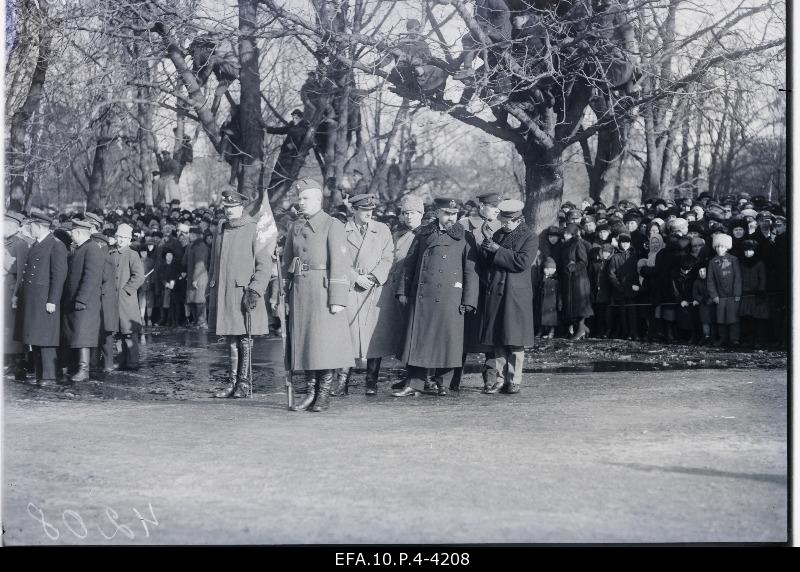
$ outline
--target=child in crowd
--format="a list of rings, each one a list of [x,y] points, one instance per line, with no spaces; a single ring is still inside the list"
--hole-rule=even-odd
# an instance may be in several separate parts
[[[766,294],[766,263],[758,257],[759,244],[754,240],[745,240],[742,245],[744,257],[740,262],[742,281],[742,299],[740,307],[740,318],[746,338],[746,345],[753,348],[758,341],[767,340],[767,325],[769,317],[769,309]]]
[[[719,332],[719,337],[715,344],[716,346],[731,345],[737,348],[740,344],[739,306],[742,294],[742,278],[738,258],[728,253],[733,244],[733,238],[729,235],[718,233],[713,236],[712,243],[716,255],[710,262],[708,267],[707,286],[709,295],[716,305],[716,320]]]
[[[697,270],[697,276],[694,281],[692,289],[692,304],[696,313],[696,320],[699,322],[702,333],[702,338],[699,343],[704,346],[712,342],[712,337],[713,325],[715,321],[716,312],[716,308],[708,292],[707,283],[707,266],[700,266]]]
[[[541,309],[541,315],[542,337],[552,339],[559,324],[559,314],[562,310],[558,276],[556,273],[556,264],[552,257],[547,257],[543,265],[543,273],[542,282],[539,290],[539,306]]]
[[[671,283],[674,298],[678,304],[676,315],[676,324],[678,332],[676,337],[680,340],[691,338],[688,343],[693,344],[697,341],[694,338],[694,326],[692,302],[692,293],[694,282],[691,273],[696,263],[696,259],[691,256],[685,256],[681,258],[679,267],[672,270]]]
[[[606,267],[614,252],[614,248],[612,244],[606,243],[599,248],[599,254],[597,260],[593,261],[590,267],[590,280],[592,284],[592,300],[595,307],[595,324],[594,331],[602,337],[607,337],[612,325],[611,310],[610,306],[611,300],[611,285],[608,279],[608,275],[606,271]]]

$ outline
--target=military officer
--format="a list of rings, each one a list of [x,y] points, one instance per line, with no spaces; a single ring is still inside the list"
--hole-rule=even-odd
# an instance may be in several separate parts
[[[12,299],[12,306],[17,310],[15,328],[15,340],[33,346],[36,381],[38,385],[48,385],[55,381],[58,366],[57,349],[59,344],[61,316],[60,307],[63,288],[67,273],[67,248],[50,231],[52,220],[47,214],[38,212],[31,215],[30,229],[35,241],[29,250],[22,278]]]
[[[450,388],[457,391],[460,385],[464,364],[469,353],[482,353],[485,357],[482,373],[484,385],[491,387],[496,380],[497,372],[493,347],[480,343],[480,323],[482,312],[481,305],[484,299],[483,293],[486,287],[487,271],[479,256],[476,268],[479,277],[480,291],[479,304],[476,312],[465,316],[465,331],[464,335],[465,345],[462,360],[462,367],[455,370]],[[490,238],[501,228],[498,205],[501,199],[497,192],[488,192],[477,196],[479,207],[479,216],[465,217],[459,221],[471,235],[475,246],[480,245],[485,239]]]
[[[344,225],[322,211],[322,190],[319,184],[306,183],[299,194],[299,205],[302,215],[295,221],[287,235],[284,249],[283,275],[288,277],[287,367],[291,371],[314,371],[314,383],[309,383],[307,397],[293,409],[319,411],[327,409],[335,369],[353,367],[354,355],[350,336],[342,333],[349,331],[346,309],[349,300],[350,282],[350,268]]]
[[[353,212],[345,225],[345,233],[349,262],[350,289],[347,311],[354,357],[367,360],[365,395],[375,395],[382,358],[393,354],[396,350],[392,343],[392,337],[383,334],[398,325],[387,322],[380,302],[384,285],[388,279],[393,259],[393,240],[388,226],[371,218],[376,205],[374,194],[365,193],[352,196],[350,202]],[[348,368],[339,371],[339,392],[347,394],[347,384],[352,370]]]
[[[219,398],[246,398],[252,387],[250,366],[252,357],[252,339],[248,336],[269,334],[266,305],[263,301],[271,275],[272,259],[277,237],[258,227],[258,221],[244,211],[243,195],[232,191],[224,191],[221,196],[226,218],[214,239],[209,272],[209,327],[219,336],[224,336],[229,350],[229,372],[227,386],[214,395]]]
[[[101,285],[101,321],[98,344],[103,361],[103,373],[110,373],[116,369],[114,362],[114,337],[119,328],[119,296],[116,283],[116,271],[119,252],[111,246],[112,238],[100,232],[104,225],[104,220],[102,216],[88,211],[83,217],[92,227],[92,233],[90,239],[101,248],[104,260]],[[93,358],[93,363],[97,363],[99,358]]]
[[[456,222],[459,205],[453,198],[440,198],[435,200],[437,219],[418,230],[406,258],[403,275],[397,290],[397,296],[400,303],[408,306],[409,315],[403,352],[401,358],[407,366],[409,378],[405,388],[392,394],[399,397],[414,395],[415,391],[411,384],[415,381],[425,382],[428,369],[433,369],[438,395],[445,395],[444,381],[462,362],[464,338],[464,313],[475,311],[479,296],[478,276],[475,267],[477,253],[463,226]]]
[[[504,200],[498,205],[502,227],[490,238],[485,238],[480,247],[482,264],[486,271],[486,285],[482,293],[480,342],[494,348],[497,371],[497,378],[491,386],[485,386],[484,393],[508,392],[517,394],[521,386],[525,346],[532,346],[534,342],[533,303],[533,291],[531,277],[531,268],[537,253],[537,238],[525,223],[522,211],[525,204],[518,200]]]
[[[16,316],[16,311],[12,306],[12,301],[15,291],[21,282],[29,249],[29,245],[23,238],[20,231],[25,221],[25,216],[20,213],[7,211],[4,216],[4,223],[5,253],[3,261],[4,295],[5,302],[4,307],[4,351],[7,364],[13,364],[15,380],[22,381],[26,380],[25,355],[25,347],[19,342],[14,340],[14,327]]]
[[[117,227],[115,236],[116,242],[116,252],[115,256],[116,268],[115,278],[118,293],[119,323],[118,332],[123,341],[123,348],[120,369],[134,370],[139,368],[139,346],[138,335],[141,330],[141,319],[138,304],[138,288],[144,283],[144,273],[143,264],[139,255],[130,248],[132,237],[132,227],[124,222]]]
[[[101,246],[90,239],[92,226],[88,221],[75,219],[72,222],[73,227],[70,233],[75,249],[70,253],[68,261],[68,271],[62,294],[62,331],[63,347],[78,350],[77,370],[69,381],[78,382],[89,380],[90,350],[98,346],[101,322],[101,289],[105,256]]]

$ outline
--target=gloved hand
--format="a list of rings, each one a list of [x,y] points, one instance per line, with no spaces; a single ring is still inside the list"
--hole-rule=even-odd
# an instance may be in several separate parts
[[[482,243],[481,247],[486,250],[493,253],[500,249],[500,245],[488,239],[485,239]]]
[[[365,290],[368,290],[374,286],[374,283],[365,275],[359,275],[356,279],[355,283],[359,286]]]
[[[408,302],[408,300],[407,296],[403,295],[397,295],[396,297],[401,306],[406,306]]]
[[[693,306],[697,306],[701,303],[699,301],[695,300],[692,303]]]
[[[56,305],[53,303],[46,303],[46,311],[49,315],[50,314],[54,313],[56,309]]]
[[[571,273],[574,273],[576,270],[576,263],[572,261],[567,264],[567,271]]]
[[[715,304],[719,304],[720,300],[719,296],[717,296],[713,298],[713,303]]]
[[[470,313],[475,313],[477,309],[473,306],[469,305],[463,305],[463,304],[459,306],[459,311],[461,314]]]
[[[340,312],[345,309],[345,307],[340,305],[339,305],[334,304],[329,306],[329,309],[332,314],[336,314]]]
[[[253,311],[257,306],[258,302],[261,297],[256,291],[249,288],[245,288],[243,303],[247,311]]]
[[[690,305],[689,304],[687,301],[683,300],[680,304],[682,308],[686,308]]]
[[[640,286],[636,285],[632,285],[631,287],[632,291],[637,292],[640,290]]]
[[[87,305],[79,301],[76,301],[75,304],[75,310],[78,311],[82,311],[86,309]]]

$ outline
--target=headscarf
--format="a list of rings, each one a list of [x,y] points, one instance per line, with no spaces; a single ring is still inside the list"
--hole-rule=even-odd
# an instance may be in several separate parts
[[[650,237],[650,245],[649,252],[647,262],[647,267],[655,267],[656,261],[656,256],[660,250],[664,248],[665,244],[663,238],[657,235]]]

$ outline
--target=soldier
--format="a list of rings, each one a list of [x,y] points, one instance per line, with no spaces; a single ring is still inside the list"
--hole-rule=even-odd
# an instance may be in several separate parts
[[[462,363],[464,340],[464,313],[476,311],[479,295],[478,275],[475,268],[476,254],[475,249],[463,226],[455,223],[459,208],[455,199],[440,198],[435,201],[437,209],[437,220],[421,228],[417,233],[406,258],[403,276],[396,293],[400,304],[408,306],[409,315],[403,352],[401,358],[407,366],[409,378],[404,388],[392,394],[398,398],[416,394],[411,385],[415,379],[423,381],[427,378],[427,368],[433,369],[438,395],[445,395],[444,380]]]
[[[116,369],[114,362],[114,337],[119,328],[119,294],[117,290],[116,279],[117,260],[120,255],[115,248],[112,255],[111,237],[104,235],[100,231],[104,223],[102,216],[87,211],[84,216],[85,220],[92,226],[91,240],[101,247],[104,257],[101,286],[101,324],[98,344],[100,348],[103,361],[103,373],[110,373]]]
[[[398,326],[387,322],[383,315],[383,306],[379,303],[383,297],[383,285],[387,282],[393,260],[393,242],[390,230],[385,224],[375,221],[372,217],[375,206],[375,195],[366,193],[353,196],[349,201],[354,212],[344,227],[350,264],[349,275],[351,283],[347,311],[354,357],[367,360],[367,367],[365,389],[366,395],[376,395],[378,379],[382,357],[392,355],[396,351],[390,331]],[[349,367],[339,371],[337,392],[346,394],[351,371]]]
[[[476,313],[465,315],[464,351],[462,359],[462,366],[455,371],[451,382],[450,389],[455,391],[459,390],[464,364],[469,353],[483,353],[485,358],[482,374],[485,387],[492,387],[496,381],[497,373],[493,351],[493,347],[480,343],[480,323],[482,312],[481,304],[484,299],[483,292],[486,286],[487,270],[483,265],[479,256],[476,268],[479,277],[480,291],[478,307]],[[498,217],[500,212],[498,205],[502,199],[497,192],[488,192],[478,196],[479,212],[479,217],[464,217],[459,221],[471,236],[474,246],[482,244],[485,239],[491,239],[502,226]]]
[[[530,271],[537,252],[537,238],[525,223],[522,211],[525,204],[518,200],[505,200],[498,204],[502,226],[491,238],[484,239],[481,245],[480,254],[483,265],[486,269],[486,285],[483,291],[483,297],[480,342],[494,348],[497,372],[497,377],[492,386],[485,385],[484,392],[490,395],[499,391],[506,393],[519,393],[521,384],[524,358],[524,347],[534,345],[533,308],[533,292]]]
[[[135,370],[139,368],[139,356],[138,335],[141,330],[141,321],[138,303],[138,289],[144,281],[144,269],[139,255],[130,248],[132,237],[132,228],[127,224],[123,223],[118,226],[115,235],[117,251],[115,255],[116,269],[115,276],[118,295],[119,321],[118,332],[123,341],[123,351],[120,365],[121,369]],[[109,363],[105,363],[105,368],[109,370]]]
[[[74,219],[70,235],[76,248],[69,254],[67,278],[64,285],[62,297],[62,333],[63,345],[69,348],[78,350],[78,369],[69,381],[76,382],[89,380],[91,349],[97,347],[100,338],[101,318],[101,289],[106,255],[100,245],[90,239],[93,228],[89,221]]]
[[[33,346],[36,378],[37,385],[48,385],[55,381],[57,368],[57,350],[60,334],[60,309],[62,292],[67,273],[67,249],[49,230],[53,220],[44,213],[33,213],[31,217],[31,232],[36,242],[30,247],[22,277],[12,299],[12,308],[17,309],[15,328],[15,340]]]
[[[283,275],[288,277],[287,358],[287,368],[291,371],[303,370],[314,375],[313,384],[310,379],[306,398],[292,410],[322,411],[328,407],[334,369],[353,367],[353,351],[350,336],[342,334],[348,330],[347,315],[344,311],[348,303],[350,285],[348,260],[344,226],[322,210],[322,190],[316,183],[299,192],[299,204],[302,214],[288,232],[284,249]]]
[[[14,340],[14,327],[16,316],[16,311],[12,306],[12,301],[15,291],[21,282],[30,245],[22,237],[20,231],[25,221],[25,216],[16,212],[6,212],[4,218],[4,226],[5,250],[3,271],[5,291],[4,296],[4,332],[5,336],[4,351],[7,364],[13,364],[15,380],[22,381],[26,380],[25,355],[25,347],[19,342]]]
[[[187,286],[186,303],[190,309],[192,322],[201,329],[208,329],[206,318],[206,293],[208,282],[208,268],[210,252],[208,246],[206,245],[199,227],[191,227],[189,235],[191,241],[185,252],[187,276],[186,280]]]
[[[268,322],[266,305],[263,301],[271,274],[272,256],[275,246],[275,239],[258,228],[256,220],[244,212],[243,196],[231,191],[225,191],[222,202],[227,220],[220,227],[214,241],[209,272],[209,327],[219,336],[224,336],[229,349],[229,373],[227,386],[214,395],[218,398],[245,398],[251,389],[250,368],[252,354],[251,335],[268,335]]]

